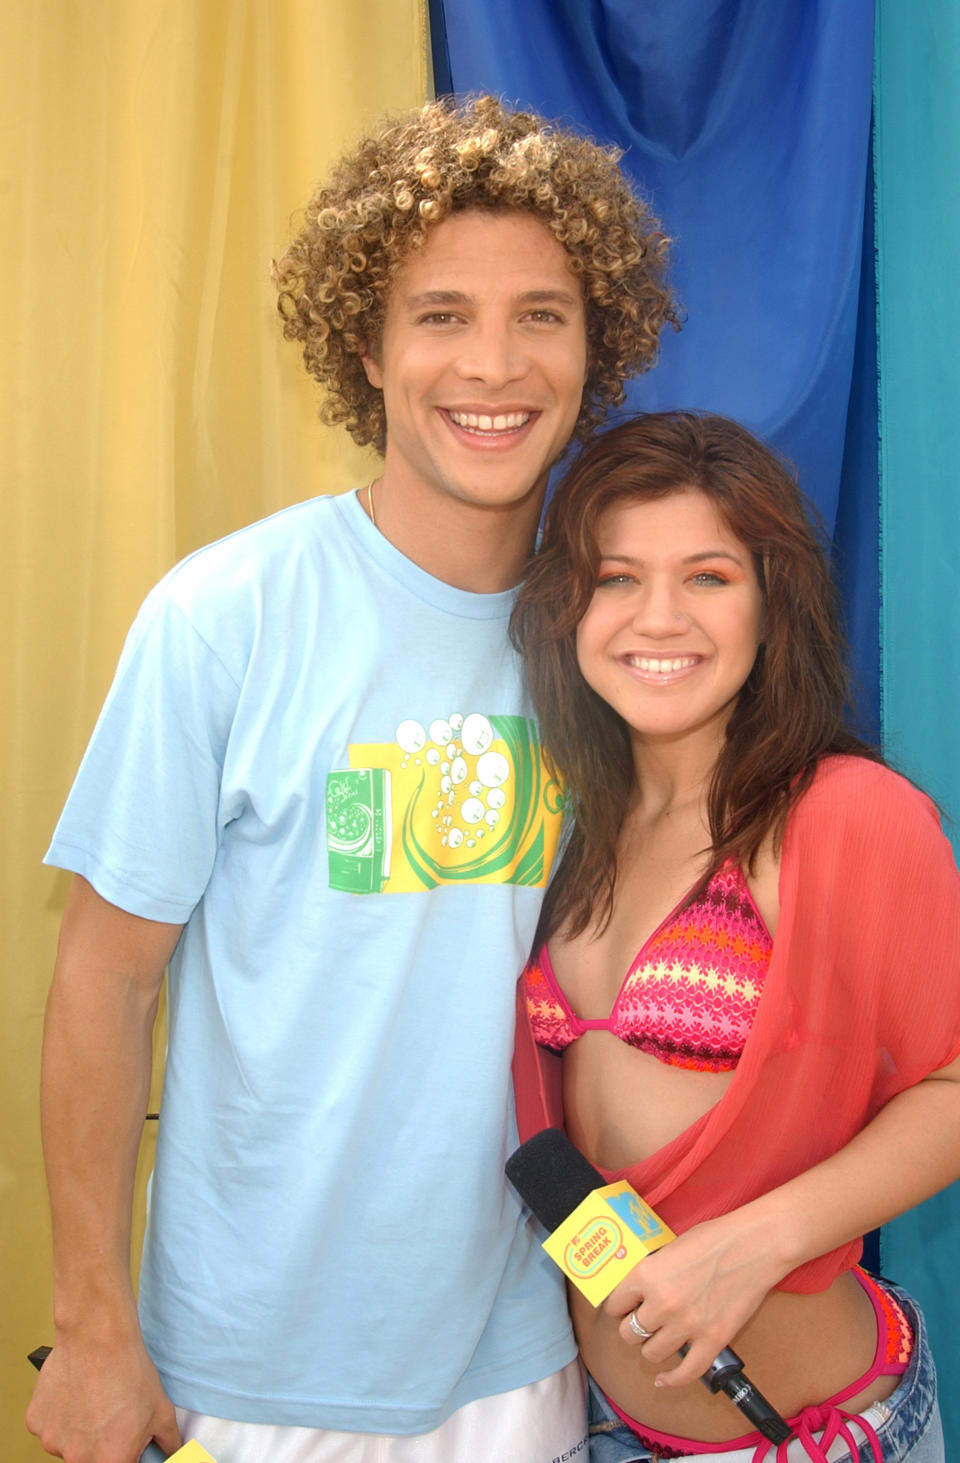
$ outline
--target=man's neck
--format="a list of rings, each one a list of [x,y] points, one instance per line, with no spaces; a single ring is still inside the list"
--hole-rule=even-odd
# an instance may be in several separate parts
[[[398,495],[391,495],[388,481],[382,477],[361,491],[359,501],[376,527],[402,554],[432,576],[452,586],[473,593],[495,593],[513,588],[520,580],[534,545],[542,504],[542,491],[534,491],[524,501],[501,507],[465,503],[449,498],[438,498],[426,513],[409,509]]]

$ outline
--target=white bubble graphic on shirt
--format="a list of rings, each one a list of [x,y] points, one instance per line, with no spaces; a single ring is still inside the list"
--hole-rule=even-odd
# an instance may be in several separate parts
[[[420,721],[411,718],[401,722],[396,731],[396,741],[405,754],[404,767],[410,757],[425,751],[422,759],[430,770],[425,787],[426,795],[432,798],[431,821],[442,846],[451,850],[470,849],[499,823],[509,797],[504,789],[514,775],[510,760],[500,752],[491,750],[496,734],[490,719],[480,712],[453,712],[446,716],[438,716],[430,720],[426,729]],[[429,778],[434,772],[437,779],[431,784]]]
[[[486,752],[478,758],[476,769],[478,778],[483,785],[488,788],[500,788],[510,777],[510,765],[506,757],[496,752]]]
[[[460,740],[465,752],[475,756],[487,751],[494,739],[494,733],[493,728],[488,718],[479,713],[471,713],[465,718],[461,732]]]
[[[423,727],[417,720],[405,720],[398,725],[395,735],[395,739],[402,750],[409,754],[417,753],[425,746],[427,738]]]

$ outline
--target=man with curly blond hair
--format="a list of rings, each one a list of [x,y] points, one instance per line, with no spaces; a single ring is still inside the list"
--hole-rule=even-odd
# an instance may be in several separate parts
[[[195,1436],[223,1463],[456,1463],[478,1457],[544,1463],[585,1450],[582,1389],[562,1294],[501,1168],[516,1139],[509,1082],[514,983],[530,944],[559,831],[559,798],[544,769],[507,627],[513,592],[531,550],[551,465],[622,399],[624,378],[653,364],[660,328],[674,317],[664,274],[665,239],[607,150],[487,98],[461,106],[435,103],[364,138],[309,203],[302,230],[275,267],[284,326],[325,391],[324,416],[382,452],[382,474],[355,491],[299,504],[199,552],[173,570],[144,603],[47,859],[75,873],[48,1010],[45,1044],[45,1138],[56,1246],[57,1344],[41,1375],[27,1421],[49,1451],[93,1463],[131,1463],[151,1437],[169,1452]],[[134,1163],[149,1077],[150,1029],[168,959],[170,1045],[137,1315],[126,1269]]]

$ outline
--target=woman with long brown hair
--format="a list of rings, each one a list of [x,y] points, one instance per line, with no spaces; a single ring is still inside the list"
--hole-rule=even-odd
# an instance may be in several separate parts
[[[637,418],[600,437],[578,460],[551,502],[542,543],[517,601],[513,632],[525,658],[548,762],[568,793],[570,830],[523,981],[516,1070],[520,1136],[558,1125],[608,1178],[627,1178],[679,1237],[640,1263],[598,1311],[574,1291],[569,1299],[592,1394],[591,1456],[600,1463],[661,1458],[943,1460],[935,1377],[918,1309],[908,1295],[860,1269],[861,1236],[960,1175],[960,883],[934,807],[844,727],[847,679],[830,570],[795,484],[779,460],[744,429],[720,417],[670,412]],[[724,1345],[734,1345],[754,1383],[793,1425],[796,1438],[778,1449],[749,1433],[729,1400],[695,1384]]]

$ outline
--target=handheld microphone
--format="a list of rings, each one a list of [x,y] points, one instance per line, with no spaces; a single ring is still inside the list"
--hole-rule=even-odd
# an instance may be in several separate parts
[[[173,1455],[166,1455],[154,1441],[149,1442],[140,1456],[139,1463],[217,1463],[197,1440],[190,1440],[176,1451]],[[28,1359],[39,1372],[53,1348],[48,1346],[40,1346],[28,1354]]]
[[[545,1129],[520,1146],[506,1162],[505,1173],[533,1214],[550,1233],[542,1247],[593,1305],[599,1305],[640,1260],[677,1237],[623,1179],[607,1186],[601,1174],[558,1129]],[[712,1393],[724,1392],[763,1436],[774,1443],[786,1442],[793,1434],[788,1424],[745,1376],[742,1361],[732,1349],[725,1346],[701,1379]],[[684,1356],[690,1347],[685,1343],[678,1350]]]

